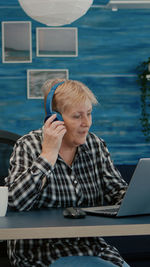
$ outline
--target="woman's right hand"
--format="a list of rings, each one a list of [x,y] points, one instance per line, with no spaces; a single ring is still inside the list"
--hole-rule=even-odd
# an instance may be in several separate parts
[[[56,114],[54,114],[45,122],[44,126],[43,135],[42,152],[40,156],[47,159],[52,165],[54,165],[57,159],[59,151],[61,146],[62,140],[66,132],[66,128],[63,121],[54,121],[56,117]]]

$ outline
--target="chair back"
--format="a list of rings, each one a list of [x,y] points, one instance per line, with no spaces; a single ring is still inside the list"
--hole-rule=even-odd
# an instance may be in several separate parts
[[[136,167],[136,163],[135,165],[131,164],[133,165],[125,164],[119,164],[114,166],[116,166],[116,167],[120,172],[124,180],[128,183],[129,183],[131,179],[133,174]]]
[[[3,186],[4,184],[4,178],[8,175],[9,161],[13,148],[13,147],[16,142],[21,136],[19,135],[18,134],[3,130],[0,130],[0,186]]]

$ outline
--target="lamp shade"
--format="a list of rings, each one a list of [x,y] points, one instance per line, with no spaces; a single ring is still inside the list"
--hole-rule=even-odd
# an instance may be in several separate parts
[[[93,3],[93,0],[18,0],[21,6],[28,16],[37,21],[47,25],[50,26],[59,26],[72,23],[72,22],[76,20],[85,14]]]

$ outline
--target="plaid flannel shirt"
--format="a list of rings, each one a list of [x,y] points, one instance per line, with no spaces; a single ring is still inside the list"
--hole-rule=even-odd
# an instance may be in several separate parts
[[[73,162],[71,166],[67,165],[59,155],[56,162],[53,167],[48,161],[40,156],[42,146],[43,134],[42,128],[31,132],[18,140],[14,148],[10,161],[9,175],[5,178],[6,184],[9,188],[9,206],[19,211],[28,210],[34,208],[80,206],[94,206],[103,205],[104,199],[110,204],[119,203],[122,199],[127,188],[127,185],[116,168],[114,166],[107,148],[105,142],[92,133],[89,133],[85,144],[79,146]],[[44,239],[30,240],[14,240],[8,241],[9,258],[13,266],[23,267],[27,266],[46,267],[60,257],[64,256],[79,255],[88,255],[99,256],[104,259],[112,262],[118,266],[122,266],[123,261],[117,249],[107,244],[103,238],[98,237],[86,238]]]

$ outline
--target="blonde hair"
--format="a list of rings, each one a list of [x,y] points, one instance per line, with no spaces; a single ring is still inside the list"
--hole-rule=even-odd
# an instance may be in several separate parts
[[[90,100],[91,104],[96,105],[98,102],[95,96],[91,90],[85,85],[81,82],[73,80],[58,79],[55,79],[51,80],[47,80],[42,87],[42,90],[44,94],[44,101],[45,111],[46,109],[46,102],[47,96],[53,86],[57,83],[65,81],[64,82],[64,83],[58,86],[55,91],[52,103],[52,109],[62,114],[65,110],[67,108],[71,106],[76,104],[85,102],[87,99]]]

